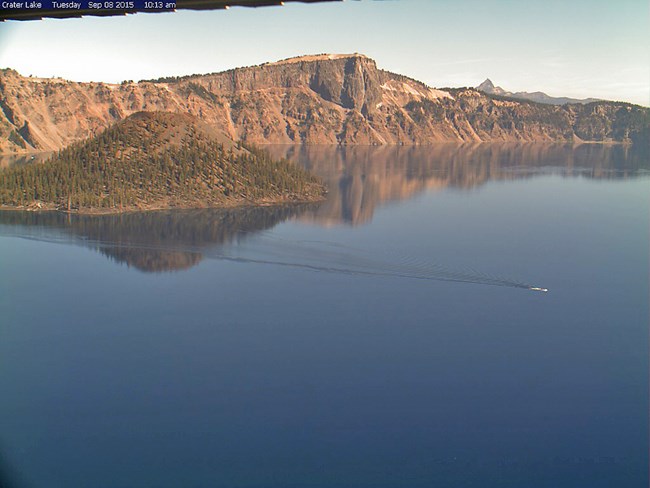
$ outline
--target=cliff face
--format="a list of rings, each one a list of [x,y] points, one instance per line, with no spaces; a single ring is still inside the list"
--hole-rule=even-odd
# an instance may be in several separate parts
[[[624,103],[600,102],[582,105],[550,106],[487,95],[473,89],[436,90],[409,78],[378,69],[374,61],[362,55],[321,55],[303,57],[220,73],[122,84],[79,83],[56,79],[26,78],[9,69],[0,71],[0,153],[55,150],[100,131],[135,112],[146,110],[190,113],[232,137],[254,143],[427,144],[440,141],[647,141],[650,134],[650,109]]]

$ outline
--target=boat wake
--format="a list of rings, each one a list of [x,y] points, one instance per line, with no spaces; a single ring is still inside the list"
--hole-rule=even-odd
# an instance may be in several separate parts
[[[254,239],[243,240],[235,245],[203,253],[205,257],[234,262],[273,265],[298,268],[321,272],[368,276],[381,276],[420,280],[453,282],[519,288],[534,291],[548,292],[546,288],[538,287],[512,278],[496,276],[471,269],[452,269],[439,264],[425,261],[393,251],[374,255],[368,251],[329,241],[297,240],[284,239],[269,232],[257,233]]]
[[[130,239],[123,241],[96,240],[84,236],[67,234],[63,232],[49,233],[26,227],[15,227],[13,231],[2,235],[44,242],[64,244],[75,244],[114,256],[116,251],[144,254],[166,253],[189,254],[203,258],[239,263],[280,266],[320,272],[377,277],[389,277],[429,281],[441,281],[516,288],[547,293],[548,289],[508,277],[498,276],[471,269],[454,269],[395,251],[374,253],[335,242],[285,239],[270,232],[238,232],[229,243],[214,245],[195,245],[176,242],[167,244],[163,242],[149,243]]]

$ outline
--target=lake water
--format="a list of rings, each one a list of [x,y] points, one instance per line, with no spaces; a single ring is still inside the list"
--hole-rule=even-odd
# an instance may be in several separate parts
[[[648,487],[648,341],[650,162],[639,149],[610,146],[443,145],[434,147],[270,147],[275,156],[285,156],[320,174],[330,187],[328,200],[321,205],[217,211],[200,210],[93,217],[0,212],[0,468],[5,486],[26,487],[549,487]],[[528,290],[529,286],[548,288],[548,293]]]

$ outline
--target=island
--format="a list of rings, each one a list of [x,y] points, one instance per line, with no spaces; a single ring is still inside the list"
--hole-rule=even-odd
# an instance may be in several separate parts
[[[97,135],[73,144],[61,150],[44,163],[15,166],[0,172],[0,208],[23,210],[58,210],[81,213],[115,213],[128,211],[179,208],[205,208],[279,204],[293,202],[310,202],[323,200],[326,190],[319,180],[301,168],[285,160],[274,160],[264,151],[229,139],[226,135],[189,114],[160,112],[138,112],[115,124]]]

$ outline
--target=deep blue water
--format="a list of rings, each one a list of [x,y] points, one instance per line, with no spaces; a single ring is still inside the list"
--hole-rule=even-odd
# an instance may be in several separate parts
[[[447,146],[431,148],[270,148],[320,173],[330,186],[329,200],[318,207],[170,212],[94,217],[0,212],[0,452],[3,483],[18,487],[575,487],[648,487],[648,340],[650,164],[637,150],[603,146]],[[546,294],[510,285],[518,282],[550,289]],[[474,283],[437,280],[459,275]]]

